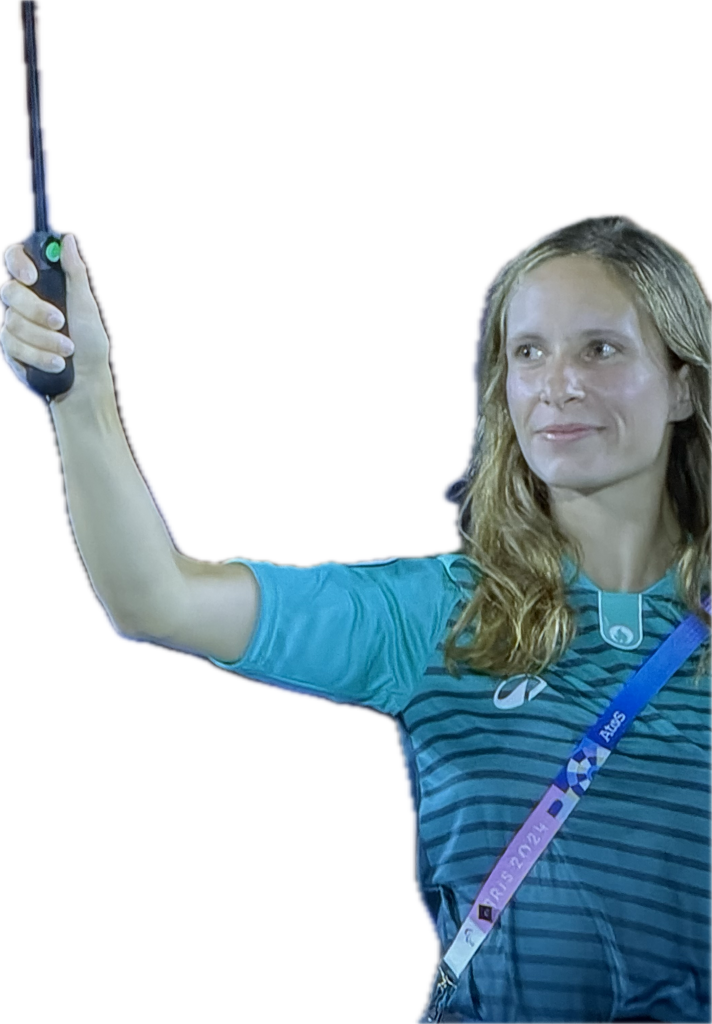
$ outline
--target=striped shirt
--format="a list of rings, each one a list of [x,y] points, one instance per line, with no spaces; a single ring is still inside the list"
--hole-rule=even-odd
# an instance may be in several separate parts
[[[234,663],[213,662],[247,677],[374,708],[397,718],[410,774],[418,826],[418,881],[445,951],[497,859],[583,735],[630,676],[688,613],[675,594],[674,569],[640,595],[601,591],[564,556],[562,564],[569,602],[577,614],[578,631],[574,642],[555,665],[539,676],[498,677],[464,671],[458,680],[443,668],[443,640],[477,584],[473,563],[460,554],[350,565],[330,563],[306,569],[234,559],[250,566],[260,584],[261,612],[244,656]],[[447,1019],[465,1021],[606,1021],[644,1016],[663,1021],[709,1022],[710,782],[710,677],[692,686],[697,654],[692,656],[640,713],[560,833],[538,861],[461,978]]]

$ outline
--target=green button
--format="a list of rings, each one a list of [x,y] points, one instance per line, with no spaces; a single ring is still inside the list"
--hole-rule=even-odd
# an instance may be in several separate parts
[[[50,241],[46,247],[45,254],[46,259],[51,262],[58,262],[60,258],[61,244],[56,241]]]

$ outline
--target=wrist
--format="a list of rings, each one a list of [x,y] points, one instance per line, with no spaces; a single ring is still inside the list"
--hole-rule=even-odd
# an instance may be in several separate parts
[[[51,399],[48,404],[55,426],[68,419],[88,417],[89,418],[113,419],[119,416],[113,379],[110,369],[107,364],[106,370],[94,375],[91,381],[75,381],[72,387],[66,392]]]

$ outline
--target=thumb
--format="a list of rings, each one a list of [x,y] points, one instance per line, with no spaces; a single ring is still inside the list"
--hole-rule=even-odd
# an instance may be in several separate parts
[[[70,280],[78,283],[86,278],[86,267],[81,258],[78,249],[74,234],[67,234],[62,237],[60,255],[62,268]]]

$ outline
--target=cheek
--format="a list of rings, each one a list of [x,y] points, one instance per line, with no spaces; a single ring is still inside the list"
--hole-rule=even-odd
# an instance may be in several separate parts
[[[664,382],[654,378],[634,379],[626,381],[619,381],[608,392],[616,407],[621,411],[621,415],[633,425],[637,424],[651,430],[655,434],[657,425],[664,425],[668,403],[668,395]]]
[[[515,375],[509,374],[506,380],[506,392],[507,404],[511,418],[516,428],[518,426],[522,418],[524,406],[531,396],[520,380]]]
[[[506,394],[507,404],[511,412],[513,405],[516,401],[516,387],[512,375],[508,372],[506,379]]]

